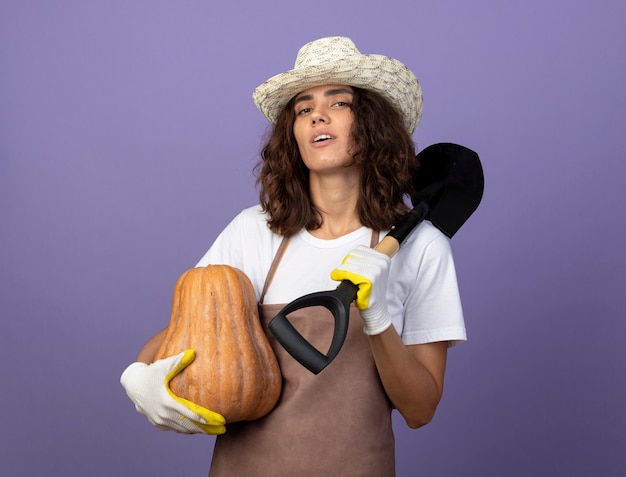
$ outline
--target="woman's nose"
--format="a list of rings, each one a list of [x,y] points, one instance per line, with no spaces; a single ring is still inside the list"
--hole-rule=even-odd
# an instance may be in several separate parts
[[[312,124],[321,123],[319,122],[325,123],[329,122],[328,121],[328,117],[323,110],[319,109],[315,109],[311,115]]]

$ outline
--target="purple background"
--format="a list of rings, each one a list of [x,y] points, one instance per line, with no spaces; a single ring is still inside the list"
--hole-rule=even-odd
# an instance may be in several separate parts
[[[192,267],[235,213],[257,200],[251,171],[267,124],[250,99],[253,88],[272,75],[291,68],[298,48],[307,41],[333,34],[352,36],[362,52],[387,54],[405,62],[421,79],[426,111],[414,138],[420,148],[442,140],[464,144],[479,152],[486,173],[486,192],[481,207],[453,240],[470,341],[450,353],[445,395],[433,423],[415,432],[397,420],[398,476],[626,475],[626,363],[621,349],[625,336],[625,156],[623,140],[626,129],[626,8],[622,1],[365,1],[274,2],[154,1],[0,1],[0,359],[4,370],[1,388],[0,455],[3,475],[123,476],[206,476],[214,438],[159,432],[137,414],[117,380],[149,335],[167,323],[174,280],[184,269]]]

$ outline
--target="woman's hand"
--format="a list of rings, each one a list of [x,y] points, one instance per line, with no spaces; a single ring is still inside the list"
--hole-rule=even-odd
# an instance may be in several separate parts
[[[391,259],[386,255],[364,245],[357,247],[346,256],[340,266],[331,272],[331,278],[338,281],[347,280],[359,287],[355,303],[365,323],[364,332],[369,335],[378,335],[391,326],[392,322],[387,308],[386,293]]]
[[[152,424],[162,430],[172,430],[176,432],[188,434],[198,433],[215,434],[223,434],[225,430],[225,420],[223,416],[176,395],[171,390],[169,384],[172,378],[178,374],[194,360],[195,354],[193,350],[188,350],[177,355],[150,363],[136,362],[127,367],[120,378],[120,382],[135,405],[137,411],[147,417]]]

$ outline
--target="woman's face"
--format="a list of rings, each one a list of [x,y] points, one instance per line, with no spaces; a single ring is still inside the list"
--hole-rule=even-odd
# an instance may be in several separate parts
[[[310,171],[319,173],[330,172],[339,168],[344,169],[353,163],[352,152],[354,148],[351,136],[351,131],[354,120],[352,105],[354,94],[352,87],[341,85],[324,85],[307,89],[297,95],[294,102],[295,117],[293,130],[301,156],[306,166]]]

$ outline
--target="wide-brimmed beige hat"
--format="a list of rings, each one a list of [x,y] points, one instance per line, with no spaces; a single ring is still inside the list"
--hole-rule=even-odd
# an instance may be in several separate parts
[[[415,130],[422,115],[422,95],[421,88],[415,76],[402,62],[386,56],[371,54],[361,54],[350,38],[337,36],[319,39],[306,44],[298,51],[294,69],[274,76],[256,88],[252,95],[255,104],[271,123],[275,123],[279,114],[293,96],[306,89],[326,84],[342,84],[375,91],[385,97],[403,116],[406,129],[411,135]]]

